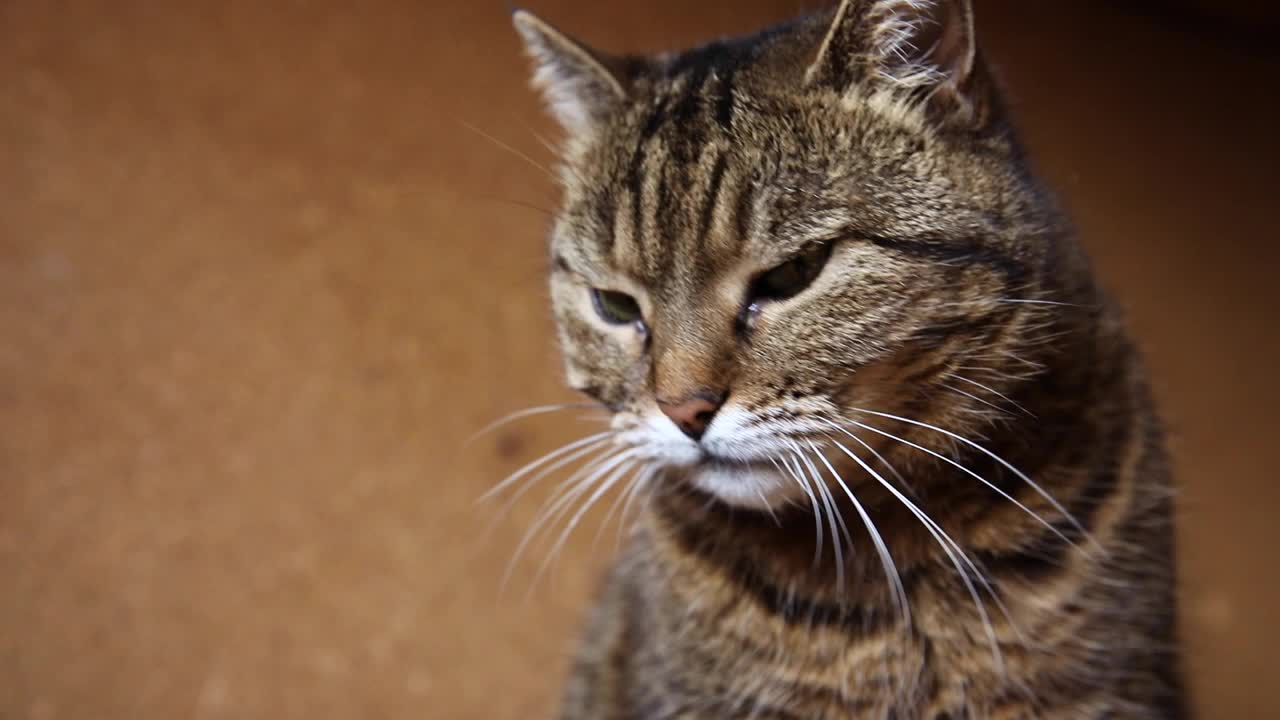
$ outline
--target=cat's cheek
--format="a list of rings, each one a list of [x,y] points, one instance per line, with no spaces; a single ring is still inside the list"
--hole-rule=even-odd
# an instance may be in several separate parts
[[[581,368],[570,358],[565,357],[563,363],[565,381],[568,387],[578,390],[581,390],[591,386],[591,378],[589,374]]]

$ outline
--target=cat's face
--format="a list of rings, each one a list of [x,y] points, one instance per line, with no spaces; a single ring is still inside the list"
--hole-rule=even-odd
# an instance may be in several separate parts
[[[1045,229],[1026,226],[1025,208],[1034,204],[1011,146],[972,106],[950,106],[967,121],[948,126],[937,116],[935,99],[907,87],[854,80],[840,87],[821,80],[836,32],[814,22],[770,37],[646,61],[605,61],[597,54],[570,57],[593,73],[607,72],[617,86],[574,87],[580,98],[556,97],[566,80],[542,78],[572,134],[564,165],[565,201],[552,233],[552,296],[569,384],[610,407],[617,441],[652,463],[684,469],[676,475],[729,503],[772,507],[804,492],[794,476],[809,473],[803,463],[850,460],[830,451],[832,438],[857,448],[851,430],[873,448],[884,443],[849,423],[869,410],[895,414],[928,404],[931,415],[983,412],[974,393],[941,393],[941,382],[954,384],[958,367],[995,367],[989,355],[1028,318],[1003,301],[1024,296],[1036,280],[1026,239]],[[548,29],[530,19],[525,38]],[[530,42],[544,63],[548,49]]]

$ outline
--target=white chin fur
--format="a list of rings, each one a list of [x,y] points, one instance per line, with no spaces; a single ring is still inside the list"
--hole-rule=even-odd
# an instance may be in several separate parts
[[[689,478],[692,485],[732,506],[758,510],[775,509],[795,499],[801,491],[795,482],[786,478],[773,469],[754,466],[706,466],[693,469]]]

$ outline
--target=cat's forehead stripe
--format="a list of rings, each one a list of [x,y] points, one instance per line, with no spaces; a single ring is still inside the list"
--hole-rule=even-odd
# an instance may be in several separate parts
[[[692,281],[711,259],[705,256],[709,247],[721,252],[737,251],[743,238],[715,219],[727,198],[743,198],[744,189],[733,187],[743,179],[743,173],[734,173],[732,128],[735,115],[734,62],[724,62],[725,54],[707,50],[699,62],[680,67],[665,89],[658,92],[637,125],[620,195],[624,195],[632,218],[627,228],[615,218],[608,243],[627,243],[634,247],[614,250],[611,255],[645,280],[674,279]],[[749,221],[739,217],[736,228],[749,227]]]
[[[620,232],[618,241],[630,247],[614,256],[631,262],[618,269],[635,274],[641,279],[659,285],[672,281],[695,281],[710,268],[739,254],[744,239],[743,232],[750,224],[751,207],[737,202],[750,194],[743,184],[749,177],[734,167],[731,149],[720,144],[707,146],[701,162],[680,162],[663,144],[655,143],[644,169],[646,173],[639,185],[639,194],[631,193],[629,199],[639,221],[626,232]],[[738,222],[724,222],[733,214]]]

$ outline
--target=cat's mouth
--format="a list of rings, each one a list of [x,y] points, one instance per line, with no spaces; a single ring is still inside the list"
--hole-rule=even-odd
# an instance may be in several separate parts
[[[776,467],[771,463],[763,461],[729,457],[708,452],[704,450],[695,464],[697,468],[716,470],[728,470],[739,471],[755,469],[764,470],[771,470]]]
[[[741,458],[713,454],[704,450],[696,461],[687,467],[691,470],[687,478],[696,487],[732,505],[750,508],[763,509],[777,506],[791,498],[795,484],[786,481],[786,477],[777,465],[767,460]]]

